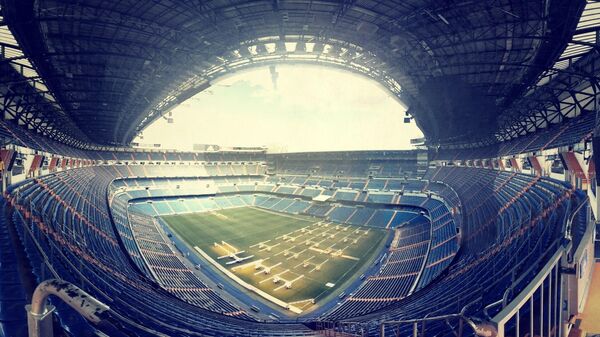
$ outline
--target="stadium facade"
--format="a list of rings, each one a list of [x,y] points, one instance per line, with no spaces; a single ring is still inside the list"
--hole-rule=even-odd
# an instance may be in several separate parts
[[[565,336],[598,333],[596,278],[598,197],[597,163],[600,54],[600,3],[591,0],[375,1],[217,1],[0,0],[0,121],[2,189],[0,228],[0,336],[464,336]],[[426,149],[407,151],[361,151],[272,154],[261,148],[226,149],[213,146],[190,152],[132,148],[130,143],[144,128],[221,77],[245,68],[282,63],[315,64],[347,70],[376,80],[409,109],[407,113],[424,132]]]

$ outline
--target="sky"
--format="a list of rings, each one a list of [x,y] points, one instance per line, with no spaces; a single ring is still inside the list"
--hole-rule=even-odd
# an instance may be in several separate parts
[[[423,137],[413,120],[409,125],[403,122],[405,108],[384,88],[374,80],[345,71],[319,66],[295,65],[280,65],[275,68],[278,74],[275,84],[268,67],[256,68],[235,73],[214,83],[210,88],[187,100],[172,111],[173,123],[167,123],[166,119],[159,119],[145,129],[135,142],[149,144],[160,144],[167,149],[191,150],[194,144],[214,144],[222,146],[265,146],[272,152],[374,150],[411,149],[410,139]]]

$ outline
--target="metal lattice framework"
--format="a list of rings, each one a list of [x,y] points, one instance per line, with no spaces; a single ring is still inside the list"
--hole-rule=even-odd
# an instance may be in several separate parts
[[[15,58],[2,50],[0,64],[3,68],[2,86],[3,110],[29,126],[53,138],[81,147],[96,145],[126,145],[146,126],[188,98],[209,87],[214,79],[244,68],[286,62],[325,64],[349,70],[376,79],[410,107],[410,112],[431,143],[487,144],[517,137],[587,111],[596,93],[598,31],[594,16],[595,1],[530,0],[526,1],[496,0],[400,0],[312,1],[157,0],[153,1],[113,0],[0,0],[2,7],[2,27],[8,27],[14,36],[14,43],[7,43],[0,35],[0,46],[22,50],[22,55]],[[494,111],[481,111],[481,120],[494,120],[498,122],[477,125],[483,132],[477,139],[465,138],[460,127],[460,120],[480,118],[471,114],[431,107],[428,83],[449,78],[456,80],[497,107]],[[25,82],[34,83],[16,94],[7,90]],[[442,138],[439,134],[441,129],[449,129],[450,137]],[[36,76],[27,76],[26,71],[34,71]],[[470,102],[448,102],[455,105]]]
[[[565,119],[577,117],[581,114],[598,110],[598,102],[597,98],[600,92],[600,84],[598,78],[600,70],[600,2],[587,0],[576,29],[563,52],[546,71],[541,74],[536,82],[530,86],[525,95],[505,114],[503,126],[498,133],[498,139],[503,140],[512,139],[539,129],[545,128],[551,124],[561,123]]]
[[[67,144],[80,147],[84,146],[83,140],[87,140],[84,134],[75,126],[64,112],[54,96],[47,87],[44,81],[30,61],[24,54],[5,22],[0,8],[0,83],[5,84],[0,87],[1,106],[4,118],[13,119],[18,123],[38,132]],[[62,125],[62,129],[55,128],[54,125]]]

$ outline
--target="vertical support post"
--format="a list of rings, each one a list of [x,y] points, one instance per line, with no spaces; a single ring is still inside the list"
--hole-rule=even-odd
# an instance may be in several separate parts
[[[27,312],[28,327],[28,331],[29,337],[53,337],[53,321],[52,314],[56,308],[51,305],[46,305],[44,313],[38,314],[31,310],[32,305],[26,305],[25,308]]]
[[[518,337],[520,337],[520,309],[518,309],[516,313],[516,332],[515,336]]]
[[[54,295],[75,310],[87,320],[95,324],[101,322],[101,314],[110,308],[84,291],[69,283],[61,280],[52,279],[41,282],[36,288],[32,296],[31,305],[27,305],[29,337],[53,337],[52,330],[52,313],[55,308],[47,304],[47,299],[50,295]]]
[[[418,337],[418,322],[414,322],[413,325],[413,337]]]
[[[539,314],[540,330],[540,336],[543,337],[544,337],[543,325],[544,311],[544,281],[542,281],[542,283],[539,288],[541,292],[540,295],[540,310]]]
[[[552,270],[548,275],[547,281],[548,280],[547,302],[546,307],[547,305],[546,315],[547,329],[546,336],[550,337],[551,335],[552,321],[551,322],[552,302],[552,291],[553,277]]]
[[[8,173],[5,168],[1,171],[1,175],[2,183],[1,190],[0,192],[3,193],[6,191],[7,185],[7,181]]]
[[[560,318],[562,307],[561,291],[562,275],[558,271],[558,266],[559,265],[555,266],[553,271],[555,276],[554,275],[555,283],[555,287],[554,292],[555,290],[554,299],[555,297],[554,320],[557,331],[557,337],[561,337],[562,325]]]
[[[530,308],[530,336],[534,336],[534,305],[533,300],[534,294],[532,294],[529,300]]]

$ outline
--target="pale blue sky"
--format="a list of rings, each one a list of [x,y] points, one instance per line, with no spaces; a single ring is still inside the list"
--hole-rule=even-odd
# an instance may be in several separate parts
[[[405,109],[379,84],[365,77],[334,69],[316,66],[285,65],[277,67],[278,76],[277,89],[273,86],[269,68],[263,67],[237,73],[215,83],[212,87],[188,100],[173,110],[174,124],[168,124],[165,119],[160,119],[143,131],[143,139],[137,138],[136,142],[153,144],[158,142],[164,148],[190,150],[193,144],[217,144],[223,146],[265,146],[277,152],[357,150],[411,149],[410,139],[422,137],[422,133],[413,122],[404,125],[403,120]]]

